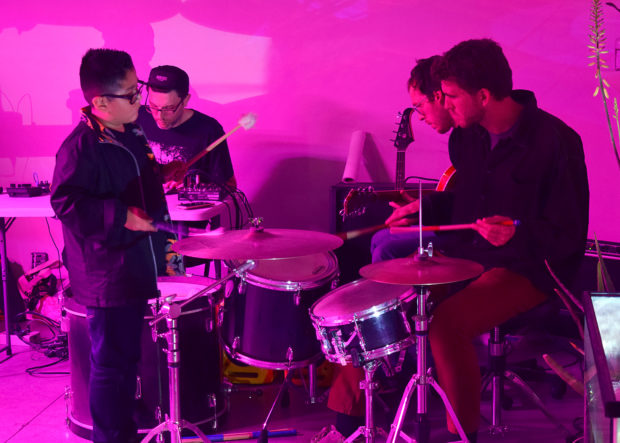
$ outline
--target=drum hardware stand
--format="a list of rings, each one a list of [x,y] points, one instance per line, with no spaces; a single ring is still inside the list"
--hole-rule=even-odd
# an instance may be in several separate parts
[[[317,374],[317,363],[310,363],[308,367],[308,376],[309,380],[308,393],[309,398],[308,399],[308,404],[314,404],[318,403],[318,398],[316,394]]]
[[[364,390],[365,394],[365,425],[360,427],[351,435],[345,440],[345,443],[353,443],[358,436],[363,435],[365,443],[374,443],[377,432],[385,436],[383,429],[375,427],[373,416],[373,392],[377,390],[379,386],[379,383],[373,380],[375,371],[377,370],[381,363],[381,361],[373,360],[364,364],[363,368],[365,375],[365,380],[360,381],[360,388]]]
[[[171,304],[169,299],[165,301],[161,310],[162,314],[150,321],[148,325],[152,327],[165,318],[168,330],[164,335],[167,341],[168,349],[169,395],[169,402],[170,416],[166,415],[166,419],[147,434],[141,442],[146,443],[166,430],[171,433],[171,443],[182,443],[181,430],[185,428],[190,429],[204,442],[210,442],[206,435],[195,425],[182,419],[180,408],[179,372],[180,362],[179,334],[177,322],[183,307],[198,297],[219,286],[226,281],[253,268],[256,264],[252,260],[248,261],[232,271],[225,277],[208,286],[195,294],[180,304]]]
[[[415,284],[414,288],[418,294],[417,301],[418,312],[415,318],[415,324],[417,359],[417,370],[407,385],[398,408],[387,439],[388,443],[395,443],[399,436],[408,442],[427,443],[429,435],[428,418],[428,404],[427,400],[429,386],[435,389],[444,404],[461,439],[460,442],[468,442],[466,435],[444,391],[434,379],[427,365],[428,318],[426,314],[426,303],[430,290],[425,286]],[[418,440],[411,438],[401,431],[403,422],[412,394],[417,388],[417,416],[419,425]],[[430,255],[425,254],[419,257],[422,260]]]
[[[288,385],[290,381],[292,374],[292,369],[291,367],[293,359],[293,350],[289,347],[287,351],[288,367],[285,378],[272,405],[264,422],[261,430],[260,435],[257,440],[260,443],[268,443],[268,431],[267,427],[271,418],[271,416],[278,402],[283,395],[288,396]],[[283,397],[282,404],[284,402],[287,397]]]
[[[492,406],[490,426],[488,432],[490,436],[504,436],[510,428],[506,424],[502,424],[502,398],[504,394],[504,387],[505,383],[509,383],[513,388],[520,390],[522,395],[536,407],[555,425],[566,435],[570,436],[573,432],[560,422],[548,409],[540,398],[524,380],[517,374],[506,367],[506,340],[499,327],[495,327],[491,332],[489,339],[489,361],[490,371],[482,378],[482,393],[486,390],[489,385],[491,385],[492,397]]]
[[[428,420],[428,394],[429,386],[434,388],[439,395],[445,406],[460,437],[462,442],[469,443],[466,435],[444,391],[434,379],[427,363],[427,346],[428,332],[427,301],[430,291],[425,285],[413,285],[414,292],[418,294],[417,299],[417,314],[415,318],[415,325],[417,360],[417,370],[406,386],[404,393],[398,408],[387,439],[387,443],[395,443],[399,436],[408,442],[428,443],[430,431]],[[412,395],[417,387],[417,402],[418,440],[410,438],[401,430],[404,418]],[[417,254],[414,256],[414,260],[419,261],[427,260],[433,256],[433,245],[429,242],[428,249],[424,249],[422,223],[423,217],[422,204],[419,204],[419,245]],[[420,197],[422,194],[422,186],[420,180],[419,185]]]

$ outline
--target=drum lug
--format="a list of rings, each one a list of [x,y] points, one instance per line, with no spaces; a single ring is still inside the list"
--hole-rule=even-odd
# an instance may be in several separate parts
[[[329,354],[330,348],[330,342],[327,333],[326,329],[323,328],[319,326],[317,326],[317,337],[321,343],[325,354]]]
[[[66,308],[63,306],[61,309],[60,330],[63,333],[69,333],[70,322],[67,316]]]
[[[163,418],[163,415],[161,406],[157,406],[155,410],[155,418],[157,422],[157,423],[161,423]]]
[[[247,283],[245,279],[245,273],[242,277],[241,275],[240,281],[238,285],[238,294],[241,295],[245,295],[246,290],[247,286]]]
[[[240,337],[238,336],[237,335],[234,339],[232,344],[231,355],[232,358],[236,358],[237,356],[237,352],[236,352],[240,345]]]
[[[151,333],[152,341],[156,343],[158,339],[157,325],[153,325],[152,327],[151,325]]]
[[[223,323],[224,317],[225,306],[221,305],[217,312],[217,324],[218,328],[221,328]]]
[[[215,394],[212,393],[207,395],[208,405],[209,407],[213,409],[213,416],[212,429],[216,430],[218,425],[217,420],[217,398]]]
[[[211,316],[209,316],[205,321],[205,328],[208,333],[211,333],[214,329],[214,322]]]
[[[340,276],[338,274],[331,282],[330,286],[330,290],[333,290],[337,288],[339,284],[339,280]]]
[[[367,351],[364,337],[360,330],[357,315],[353,316],[354,329],[357,336],[358,336],[359,344],[363,352],[366,353]]]
[[[347,364],[344,344],[342,340],[342,331],[339,330],[338,329],[332,338],[332,343],[333,347],[337,350],[337,355],[339,356],[339,360],[340,364],[344,366]]]
[[[292,347],[288,347],[286,354],[286,358],[289,363],[289,367],[290,366],[294,358],[294,353]]]
[[[136,378],[136,388],[135,399],[137,400],[142,398],[142,387],[141,383],[142,381],[140,376],[138,375]]]
[[[299,306],[301,301],[301,288],[299,284],[295,293],[294,298],[294,300],[295,306]]]
[[[412,332],[411,326],[408,318],[406,312],[402,309],[402,305],[401,307],[401,311],[400,312],[404,323],[408,333],[411,334]]]
[[[72,391],[69,385],[65,386],[64,399],[65,399],[66,415],[65,422],[67,426],[70,426],[71,422],[70,417],[71,405]]]

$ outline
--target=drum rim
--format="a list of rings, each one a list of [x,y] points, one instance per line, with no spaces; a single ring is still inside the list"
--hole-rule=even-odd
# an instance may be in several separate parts
[[[245,273],[245,281],[249,284],[253,286],[279,291],[288,292],[300,290],[308,290],[321,287],[339,277],[340,274],[337,257],[333,251],[328,251],[325,253],[309,254],[312,255],[323,255],[328,257],[329,266],[325,275],[317,280],[309,280],[300,282],[288,280],[289,281],[279,281],[256,275],[249,271]],[[227,267],[232,268],[238,266],[235,260],[227,260],[225,263]],[[297,257],[289,257],[291,258],[279,259],[280,260],[287,260]],[[264,260],[272,260],[270,259],[261,259]]]
[[[357,321],[364,321],[370,318],[377,317],[385,313],[399,308],[402,306],[402,302],[400,298],[395,298],[361,311],[358,311],[352,314],[326,317],[316,315],[311,310],[310,316],[314,323],[315,319],[316,319],[318,325],[327,327],[334,326],[340,326],[354,323]]]
[[[232,352],[230,347],[225,341],[224,337],[220,337],[221,346],[229,357],[233,360],[236,360],[249,365],[264,369],[281,370],[296,369],[306,367],[313,363],[317,362],[324,354],[321,350],[316,354],[304,360],[292,360],[290,366],[288,361],[277,362],[257,359],[251,357],[239,351]]]
[[[352,323],[356,320],[365,320],[371,316],[366,314],[372,314],[375,308],[394,305],[395,301],[402,303],[408,303],[411,299],[411,293],[415,294],[414,288],[405,289],[403,293],[397,298],[389,299],[378,305],[374,305],[364,310],[356,312],[347,316],[331,316],[327,317],[315,314],[316,306],[332,294],[342,290],[345,288],[359,286],[368,282],[377,283],[365,278],[360,278],[334,289],[323,296],[313,303],[309,309],[309,314],[312,320],[316,325],[323,326],[339,326]],[[325,323],[327,321],[330,323]]]
[[[407,348],[415,344],[416,337],[412,334],[404,338],[393,343],[368,351],[361,351],[358,356],[362,357],[362,364],[366,362],[387,356]],[[343,366],[348,364],[352,364],[353,359],[351,354],[329,353],[324,352],[325,359],[333,363],[337,363]]]

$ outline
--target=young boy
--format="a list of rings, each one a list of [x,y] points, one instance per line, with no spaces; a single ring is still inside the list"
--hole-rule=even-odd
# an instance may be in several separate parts
[[[140,127],[134,124],[140,104],[140,88],[131,58],[126,52],[107,49],[91,49],[83,57],[80,69],[81,87],[88,106],[82,109],[82,120],[63,143],[57,154],[52,186],[51,204],[62,224],[65,246],[62,257],[68,270],[74,299],[87,307],[87,319],[91,341],[89,393],[91,414],[93,419],[93,442],[137,442],[137,427],[133,419],[137,364],[140,358],[140,340],[147,300],[157,295],[157,275],[165,270],[164,252],[166,237],[153,226],[153,220],[164,221],[169,217],[162,186],[163,172],[155,160]]]

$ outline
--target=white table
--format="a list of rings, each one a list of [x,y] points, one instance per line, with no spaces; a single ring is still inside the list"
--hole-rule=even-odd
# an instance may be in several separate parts
[[[6,233],[16,217],[51,217],[55,215],[51,207],[49,195],[34,197],[10,197],[5,193],[0,195],[0,270],[2,282],[3,304],[5,323],[6,345],[0,349],[0,353],[6,351],[8,356],[12,355],[10,339],[8,308],[7,271],[8,265],[6,247]],[[214,202],[212,207],[185,209],[179,205],[177,194],[165,196],[172,221],[204,221],[223,214],[227,209],[227,202]]]
[[[10,197],[5,193],[0,195],[0,217],[14,218],[21,217],[53,217],[54,213],[51,207],[49,195],[25,198],[17,197]],[[186,209],[179,205],[178,198],[178,194],[166,196],[169,212],[172,220],[177,221],[205,221],[222,214],[226,211],[226,203],[220,202],[214,202],[213,206],[206,208]]]

